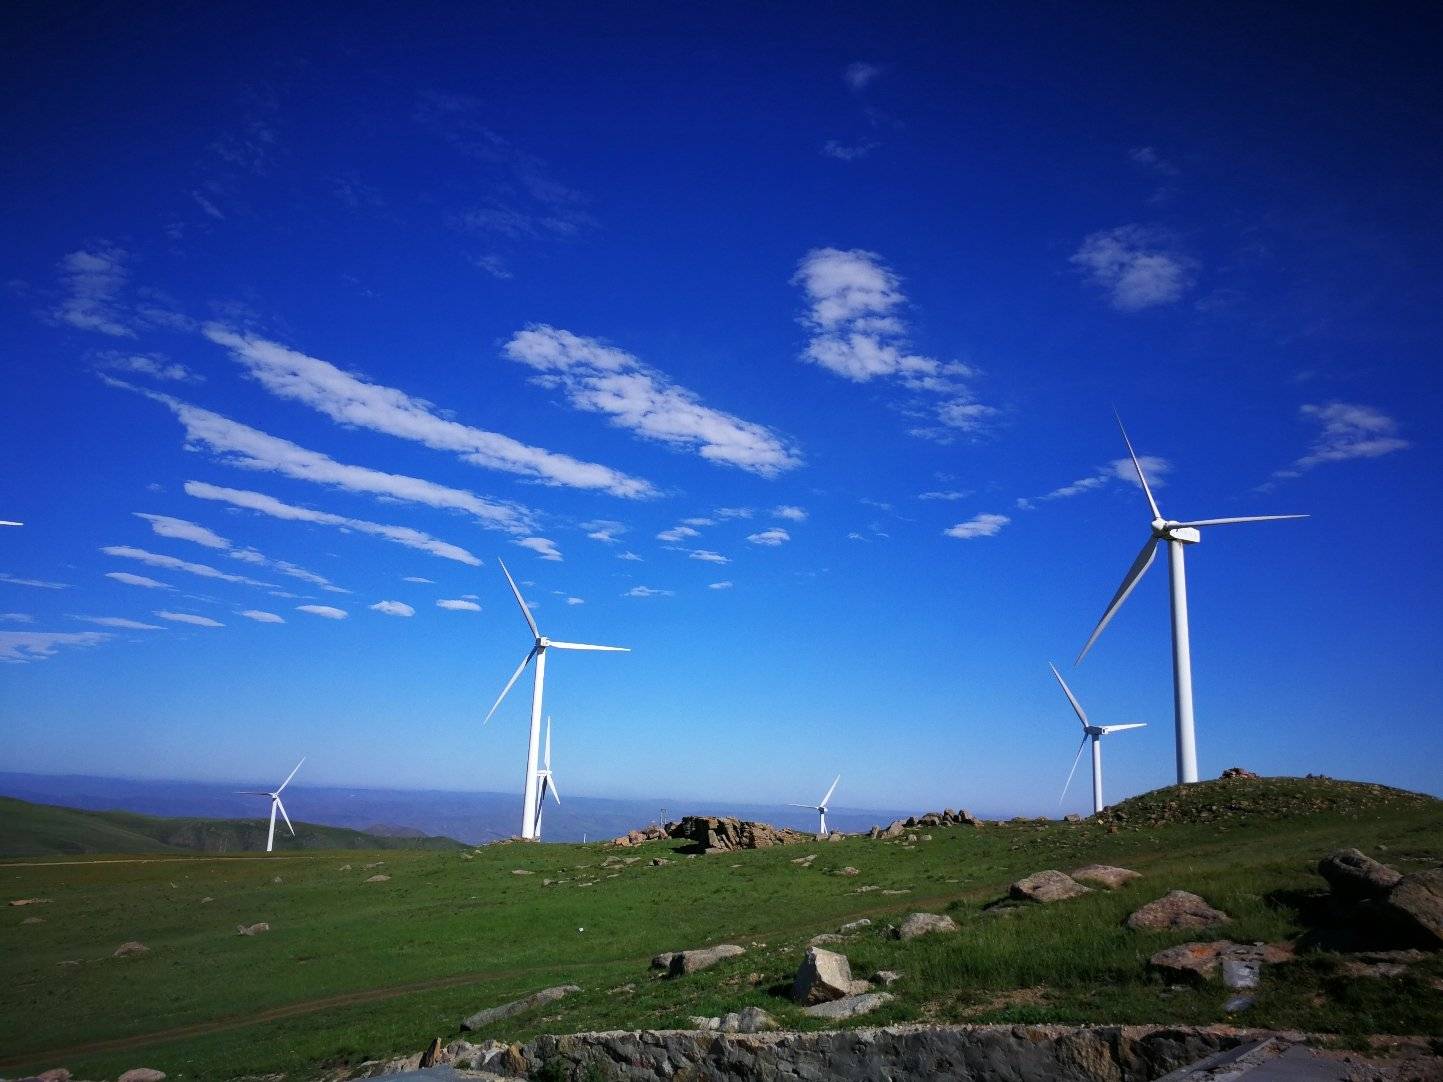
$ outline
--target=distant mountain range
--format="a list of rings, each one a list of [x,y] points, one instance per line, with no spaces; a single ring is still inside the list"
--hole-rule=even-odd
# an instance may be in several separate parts
[[[298,779],[286,789],[286,805],[294,820],[367,832],[376,837],[405,838],[444,836],[473,845],[513,835],[520,827],[520,800],[517,794],[428,790],[392,790],[304,786]],[[263,830],[265,799],[235,794],[234,790],[255,785],[108,778],[92,776],[0,773],[0,794],[32,802],[96,811],[123,811],[155,816],[254,821]],[[542,821],[546,841],[582,841],[613,837],[661,819],[678,819],[685,815],[730,815],[806,830],[816,828],[816,813],[780,806],[671,799],[631,800],[567,796],[561,805],[548,804]],[[933,810],[918,807],[898,810],[828,809],[829,826],[837,830],[854,833],[902,816]]]

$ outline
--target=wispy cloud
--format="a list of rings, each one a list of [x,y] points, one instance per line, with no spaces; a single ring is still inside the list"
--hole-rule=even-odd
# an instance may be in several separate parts
[[[628,590],[623,596],[639,598],[665,597],[674,596],[674,591],[654,588],[643,585],[637,585]]]
[[[753,509],[746,507],[722,507],[716,509],[711,513],[718,519],[728,520],[735,519],[749,519],[753,517]]]
[[[700,536],[699,531],[689,526],[680,525],[660,532],[656,536],[658,540],[668,543],[675,543],[686,539]]]
[[[644,559],[637,554],[628,550],[617,554],[617,558],[625,561],[640,562]]]
[[[482,608],[479,604],[473,601],[464,599],[442,599],[435,602],[436,606],[442,609],[452,611],[481,612]]]
[[[165,516],[136,512],[136,516],[148,521],[156,534],[167,538],[190,541],[214,549],[225,551],[234,559],[250,564],[272,568],[286,575],[335,593],[351,592],[332,583],[324,576],[284,560],[274,560],[251,548],[237,549],[230,540],[201,525],[186,520]]]
[[[1174,164],[1163,158],[1155,148],[1150,146],[1139,146],[1131,149],[1128,154],[1129,159],[1135,164],[1144,169],[1162,176],[1175,177],[1180,171]]]
[[[1374,407],[1337,401],[1324,404],[1306,404],[1299,408],[1301,415],[1320,426],[1320,431],[1306,454],[1297,459],[1290,467],[1276,471],[1273,476],[1278,479],[1293,478],[1320,465],[1363,458],[1375,458],[1409,448],[1410,442],[1398,435],[1399,426],[1396,420]]]
[[[109,352],[98,355],[96,362],[98,367],[108,370],[148,376],[157,380],[173,382],[203,382],[204,378],[181,364],[157,354],[140,354]]]
[[[1043,495],[1036,497],[1017,499],[1017,506],[1021,509],[1030,509],[1038,502],[1070,498],[1120,482],[1140,488],[1140,483],[1131,458],[1118,458],[1091,474],[1054,489]],[[1160,489],[1167,485],[1167,475],[1172,471],[1172,463],[1158,455],[1138,455],[1138,460],[1148,478],[1151,488]]]
[[[5,613],[0,613],[0,622],[29,624],[34,622],[34,618],[31,614],[15,612],[9,612]]]
[[[955,525],[943,531],[945,536],[964,540],[995,536],[1011,521],[1008,516],[988,513],[979,513],[969,520]]]
[[[582,524],[581,528],[586,531],[589,539],[608,544],[615,543],[620,535],[627,531],[627,526],[620,522],[609,520],[594,520]]]
[[[942,491],[929,491],[918,494],[917,499],[922,500],[949,501],[958,501],[970,497],[973,493],[969,491],[959,490],[944,490]]]
[[[829,139],[822,144],[822,155],[838,160],[850,162],[866,157],[881,146],[878,141],[864,138],[854,142],[847,143],[834,139]]]
[[[390,600],[382,600],[368,607],[372,610],[387,615],[399,617],[413,617],[416,609],[406,603]]]
[[[152,589],[174,590],[174,587],[145,576],[138,575],[127,572],[105,572],[106,577],[118,582],[129,585]]]
[[[716,564],[726,564],[730,562],[730,558],[716,552],[709,550],[692,550],[689,554],[689,559]]]
[[[1092,282],[1106,291],[1113,306],[1122,311],[1135,311],[1176,302],[1191,285],[1196,262],[1178,250],[1171,236],[1162,230],[1137,224],[1131,224],[1090,234],[1071,258],[1072,264],[1080,269]]]
[[[543,537],[526,537],[513,539],[513,544],[536,553],[541,559],[549,561],[561,561],[563,558],[555,543],[551,540]]]
[[[341,609],[329,606],[310,604],[297,606],[297,611],[303,612],[330,620],[345,620],[349,614]]]
[[[126,618],[77,615],[71,618],[84,622],[106,627],[128,630],[163,630],[163,627]]]
[[[71,633],[12,631],[2,631],[0,635],[0,662],[22,664],[30,661],[50,658],[60,647],[94,647],[109,640],[114,636],[101,632],[75,632]]]
[[[105,546],[99,550],[109,556],[130,559],[155,567],[184,572],[198,576],[233,583],[268,588],[275,585],[246,577],[223,572],[209,565],[195,563],[129,546]]]
[[[883,73],[883,67],[875,63],[864,61],[857,61],[848,65],[844,71],[843,77],[846,84],[855,94],[863,91]]]
[[[801,286],[809,305],[801,320],[812,334],[801,358],[859,384],[880,378],[892,379],[914,395],[908,409],[925,417],[928,422],[913,429],[912,434],[946,442],[957,434],[980,432],[997,410],[976,401],[967,382],[977,374],[970,366],[957,361],[942,361],[913,352],[907,340],[908,326],[899,313],[907,302],[898,277],[876,253],[859,249],[817,248],[805,254],[792,281]]]
[[[19,577],[6,573],[0,573],[0,582],[28,587],[55,590],[70,589],[72,584]]]
[[[788,542],[791,538],[789,533],[784,529],[776,527],[748,535],[746,540],[754,544],[767,547],[776,547]]]
[[[528,445],[505,435],[469,426],[437,414],[431,404],[395,388],[371,383],[328,362],[288,348],[277,343],[212,324],[203,329],[206,336],[229,351],[260,384],[277,396],[301,402],[343,425],[369,429],[456,454],[467,463],[532,479],[544,484],[607,492],[613,495],[635,498],[657,495],[652,483],[606,466]]]
[[[116,299],[129,279],[125,264],[128,255],[121,249],[106,244],[91,249],[72,252],[61,260],[60,270],[65,296],[52,313],[56,319],[77,328],[116,337],[134,337],[136,332],[123,322],[124,314]]]
[[[508,358],[541,372],[534,380],[541,386],[562,390],[574,409],[607,414],[613,424],[631,430],[640,437],[697,453],[700,457],[769,477],[801,465],[800,453],[767,427],[704,405],[695,393],[677,385],[624,350],[547,325],[534,325],[515,334],[502,349]]]
[[[405,576],[402,581],[414,584],[434,584],[434,580],[419,576]]]
[[[221,502],[281,519],[330,526],[381,537],[387,540],[443,558],[473,566],[480,566],[482,561],[464,548],[434,538],[418,530],[407,527],[381,524],[287,504],[268,495],[252,491],[232,489],[194,481],[187,481],[184,486],[186,493],[196,498]]]
[[[772,514],[776,517],[795,522],[802,522],[806,520],[809,512],[798,506],[782,505],[773,509]]]
[[[585,603],[584,599],[574,596],[567,596],[565,601],[568,606],[584,605]]]
[[[262,610],[248,609],[237,613],[241,616],[260,623],[277,624],[281,624],[285,623],[284,618],[277,614]]]
[[[166,610],[156,610],[153,615],[168,621],[206,628],[217,628],[226,626],[220,622],[208,617],[196,614],[177,612]]]
[[[714,590],[724,590],[733,588],[734,583],[730,580],[724,580],[708,584],[708,588]]]

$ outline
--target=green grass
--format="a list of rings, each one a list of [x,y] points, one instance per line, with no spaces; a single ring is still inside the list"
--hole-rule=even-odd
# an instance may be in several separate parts
[[[1139,935],[1122,927],[1127,912],[1171,888],[1194,890],[1234,916],[1228,938],[1273,941],[1301,934],[1308,894],[1323,887],[1313,868],[1320,854],[1353,844],[1407,871],[1443,860],[1443,802],[1321,780],[1266,779],[1167,790],[1127,803],[1110,824],[1023,824],[934,830],[916,845],[860,839],[686,859],[670,841],[625,851],[596,846],[499,844],[476,852],[283,853],[270,857],[168,857],[152,863],[0,865],[1,898],[42,897],[50,903],[0,912],[0,1074],[64,1065],[81,1077],[105,1077],[143,1063],[177,1078],[218,1078],[277,1072],[304,1077],[326,1067],[418,1051],[433,1035],[452,1040],[464,1015],[549,985],[579,983],[584,992],[506,1021],[478,1036],[521,1040],[542,1032],[685,1026],[690,1018],[759,1004],[788,1026],[820,1029],[784,998],[808,937],[863,915],[875,923],[841,946],[859,977],[884,967],[902,972],[894,1003],[864,1020],[1199,1023],[1224,1020],[1222,987],[1175,990],[1145,972],[1147,956],[1190,935]],[[1443,1036],[1443,965],[1433,958],[1400,982],[1343,980],[1333,957],[1319,953],[1268,972],[1255,1008],[1237,1021],[1337,1033],[1404,1032]],[[1145,875],[1123,890],[997,915],[983,911],[1013,879],[1043,868],[1069,869],[1091,861],[1122,864]],[[651,954],[720,942],[739,942],[749,953],[675,982],[650,977]],[[886,937],[886,925],[915,910],[949,913],[961,932],[900,943]],[[215,1031],[170,1036],[130,1050],[56,1055],[56,1050],[218,1022]],[[398,995],[307,1010],[315,1000],[389,991]],[[135,938],[152,948],[140,957],[111,958],[115,946]],[[234,926],[260,920],[274,929],[253,939],[237,935]],[[619,869],[600,866],[610,856],[643,858]],[[862,870],[855,879],[835,874],[847,864]],[[815,852],[810,868],[791,862]],[[391,881],[363,883],[379,871]]]

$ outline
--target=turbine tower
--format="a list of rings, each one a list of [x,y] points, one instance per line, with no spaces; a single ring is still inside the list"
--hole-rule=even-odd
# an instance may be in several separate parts
[[[1074,663],[1079,664],[1153,562],[1159,542],[1167,542],[1171,585],[1172,649],[1173,653],[1177,780],[1180,785],[1198,781],[1184,556],[1185,547],[1201,540],[1200,528],[1224,525],[1304,518],[1309,516],[1297,514],[1231,517],[1186,521],[1167,520],[1161,515],[1135,451],[1118,416],[1118,424],[1152,514],[1149,536]]]
[[[1146,723],[1133,723],[1105,726],[1093,725],[1088,719],[1082,707],[1055,666],[1048,664],[1078,717],[1083,729],[1083,736],[1059,801],[1059,806],[1065,798],[1069,786],[1074,775],[1084,747],[1090,738],[1092,745],[1093,813],[1098,815],[1105,806],[1103,799],[1100,737],[1116,732],[1146,727]]]
[[[840,775],[838,775],[822,799],[817,805],[788,803],[789,806],[818,811],[819,820],[818,839],[826,839],[829,835],[826,819],[828,808],[828,803],[840,780]]]
[[[506,684],[483,723],[488,722],[525,669],[534,659],[536,663],[534,680],[527,760],[524,778],[523,813],[521,837],[534,841],[538,835],[536,822],[538,782],[537,758],[539,749],[546,655],[548,649],[621,652],[628,652],[629,648],[583,644],[551,640],[541,635],[533,616],[503,562],[498,557],[498,561],[534,640],[533,646]]]
[[[535,809],[535,826],[537,839],[541,839],[542,829],[542,815],[546,796],[550,794],[559,806],[560,801],[551,767],[551,717],[546,718],[546,728],[542,769],[538,773],[538,790]]]
[[[305,761],[304,757],[300,761],[275,791],[241,791],[238,795],[249,795],[264,796],[270,799],[269,825],[267,839],[266,852],[271,852],[273,848],[277,809],[278,809],[293,837],[296,833],[280,799],[280,793],[292,779]]]

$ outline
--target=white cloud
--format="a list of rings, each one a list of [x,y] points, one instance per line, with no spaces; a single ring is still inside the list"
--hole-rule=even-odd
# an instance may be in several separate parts
[[[204,382],[203,377],[159,354],[132,354],[111,352],[100,355],[97,360],[99,367],[110,370],[145,375],[162,381],[183,382]]]
[[[0,662],[11,663],[25,663],[32,660],[50,658],[60,646],[91,647],[107,641],[113,637],[110,633],[96,632],[56,633],[51,632],[6,631],[0,633]]]
[[[917,498],[921,500],[954,501],[965,499],[972,495],[971,491],[953,490],[929,491],[918,494]]]
[[[333,584],[325,577],[287,561],[270,559],[253,548],[235,549],[231,541],[198,524],[177,518],[135,512],[138,517],[149,521],[156,535],[174,539],[188,540],[207,547],[226,551],[231,558],[254,565],[270,567],[286,575],[336,593],[349,593],[349,591]],[[233,577],[230,581],[241,581],[256,585],[271,586],[240,577]],[[199,565],[186,565],[183,569],[190,570]],[[169,564],[160,564],[156,566],[173,566]]]
[[[693,527],[709,527],[715,525],[714,519],[704,517],[692,517],[682,520],[682,525]]]
[[[14,612],[0,613],[0,622],[17,623],[34,623],[34,618],[31,614]]]
[[[513,544],[537,553],[541,559],[551,561],[561,561],[563,558],[558,548],[552,540],[541,537],[526,537],[514,539]]]
[[[825,156],[842,161],[854,161],[865,157],[880,147],[881,143],[870,139],[863,139],[854,143],[844,143],[835,139],[829,139],[822,146],[821,152]]]
[[[568,596],[566,599],[566,604],[570,606],[582,605],[585,604],[584,599],[573,596]]]
[[[66,296],[52,313],[56,318],[74,327],[116,337],[134,337],[135,332],[123,323],[123,313],[115,300],[126,284],[128,276],[125,266],[127,255],[122,249],[102,245],[92,250],[79,250],[64,257],[59,265]]]
[[[204,526],[184,520],[165,516],[135,512],[135,516],[147,521],[156,535],[168,538],[190,541],[212,549],[227,550],[232,549],[232,543]]]
[[[871,62],[857,61],[848,65],[843,74],[844,81],[853,92],[859,92],[863,90],[882,74],[883,70],[881,66]]]
[[[1132,224],[1090,234],[1070,260],[1095,283],[1107,291],[1114,307],[1123,311],[1136,311],[1177,301],[1191,285],[1195,262],[1175,249],[1171,238],[1163,231],[1136,224]]]
[[[1274,472],[1276,478],[1292,477],[1323,464],[1363,458],[1375,458],[1411,447],[1409,441],[1397,435],[1400,427],[1395,419],[1370,406],[1340,402],[1308,404],[1300,408],[1301,415],[1321,425],[1321,430],[1306,454],[1296,460],[1291,468]]]
[[[285,623],[284,618],[277,614],[261,610],[250,609],[241,611],[238,615],[260,623],[279,624]]]
[[[674,543],[689,538],[700,536],[699,531],[689,526],[680,525],[661,532],[656,535],[658,540],[669,543]]]
[[[1176,166],[1166,160],[1151,146],[1133,147],[1128,154],[1130,160],[1141,167],[1164,176],[1176,176],[1179,172]]]
[[[267,389],[278,396],[302,402],[343,425],[365,428],[421,443],[429,448],[456,453],[467,463],[530,478],[544,484],[605,491],[613,495],[636,498],[657,495],[651,483],[603,465],[581,461],[570,456],[531,446],[504,435],[476,428],[439,416],[428,402],[391,387],[375,384],[326,362],[257,337],[241,334],[213,323],[204,329],[206,336],[229,351]]]
[[[165,620],[194,626],[210,628],[217,628],[225,626],[216,620],[200,615],[162,610],[155,610],[154,615]]]
[[[5,573],[0,573],[0,582],[15,585],[54,590],[58,590],[71,588],[71,584],[18,577]]]
[[[226,573],[208,565],[195,563],[129,546],[106,546],[99,550],[109,556],[132,559],[150,566],[185,572],[201,577],[266,588],[275,584],[262,582],[243,576]]]
[[[617,554],[617,558],[626,561],[640,562],[644,559],[637,554],[628,550]]]
[[[945,536],[964,540],[994,536],[1011,521],[1008,516],[988,513],[979,513],[969,520],[953,526],[943,531]]]
[[[589,539],[608,544],[615,542],[619,535],[627,532],[627,526],[622,523],[611,520],[594,520],[582,524],[581,528],[586,531]]]
[[[424,577],[418,576],[405,576],[402,581],[414,584],[434,584],[434,581]]]
[[[298,606],[296,610],[331,620],[345,620],[349,614],[341,609],[329,606],[310,604]]]
[[[747,540],[754,544],[771,547],[776,547],[790,540],[790,534],[784,529],[775,527],[759,532],[748,535]]]
[[[127,572],[106,572],[106,577],[125,584],[147,588],[172,590],[174,587],[145,576],[137,575]]]
[[[414,615],[415,611],[413,607],[402,602],[396,601],[384,600],[369,606],[371,610],[379,612],[383,614],[400,617],[410,617]]]
[[[223,502],[281,519],[325,525],[372,535],[443,558],[473,566],[481,566],[481,560],[464,548],[436,539],[418,530],[407,527],[380,524],[287,504],[267,495],[253,491],[232,489],[189,480],[184,487],[188,494],[196,498]]]
[[[546,325],[535,325],[517,333],[503,346],[506,357],[541,372],[535,381],[542,386],[561,389],[574,409],[608,414],[612,422],[645,438],[695,452],[707,460],[730,465],[768,477],[801,465],[801,454],[766,427],[704,405],[694,393],[671,382],[664,374],[647,366],[623,350]]]
[[[713,514],[716,518],[725,520],[734,519],[749,519],[753,517],[753,509],[745,507],[722,507],[714,510]]]
[[[623,596],[639,598],[645,598],[669,596],[674,596],[674,591],[662,589],[657,589],[642,585],[638,585],[630,589]]]
[[[806,520],[808,516],[808,512],[801,507],[789,505],[782,505],[773,509],[773,515],[780,518],[796,522],[801,522]]]
[[[445,610],[456,611],[478,612],[482,611],[482,607],[474,601],[463,599],[442,599],[435,602],[436,606]]]
[[[708,584],[708,588],[714,590],[724,590],[733,588],[733,582],[729,580],[724,580]]]
[[[1018,499],[1017,506],[1022,509],[1031,509],[1036,502],[1047,501],[1069,498],[1100,489],[1112,483],[1120,481],[1141,489],[1135,468],[1130,458],[1117,458],[1093,473],[1057,488],[1041,496]],[[1154,455],[1139,455],[1138,460],[1146,475],[1150,486],[1156,490],[1167,486],[1166,475],[1171,472],[1172,466],[1168,460]]]
[[[103,617],[79,615],[71,618],[101,626],[129,630],[163,630],[161,626],[118,617]]]
[[[730,558],[710,550],[694,550],[689,553],[689,559],[718,564],[726,564],[730,562]]]

